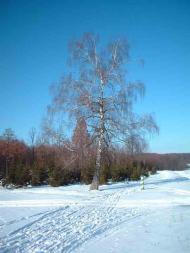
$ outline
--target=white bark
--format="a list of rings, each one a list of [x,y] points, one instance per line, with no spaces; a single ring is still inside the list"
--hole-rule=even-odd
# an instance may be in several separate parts
[[[101,160],[103,148],[104,136],[104,113],[105,115],[104,108],[103,91],[103,82],[101,82],[101,97],[99,103],[100,106],[99,111],[100,121],[99,132],[98,149],[97,147],[96,163],[95,172],[92,183],[91,184],[90,190],[98,190],[99,186],[100,176],[101,164]]]

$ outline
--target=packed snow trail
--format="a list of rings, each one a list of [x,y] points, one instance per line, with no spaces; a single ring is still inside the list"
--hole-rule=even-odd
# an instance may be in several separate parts
[[[35,221],[12,233],[7,237],[2,239],[2,245],[1,249],[6,252],[33,252],[37,251],[44,252],[72,252],[72,250],[90,238],[100,234],[107,230],[119,225],[121,223],[133,217],[136,217],[139,213],[137,208],[127,209],[123,209],[121,210],[117,208],[117,204],[121,196],[125,194],[127,190],[118,190],[117,192],[98,197],[96,206],[92,203],[82,207],[78,205],[62,207],[52,212],[48,212]]]
[[[94,247],[97,243],[106,241],[113,234],[131,228],[131,235],[124,239],[125,241],[129,238],[136,238],[136,232],[133,228],[137,222],[138,226],[143,228],[147,220],[154,222],[155,217],[159,217],[165,213],[171,214],[175,209],[175,212],[186,210],[180,208],[184,205],[190,212],[190,172],[169,172],[165,171],[152,176],[145,181],[145,191],[141,191],[139,182],[123,183],[101,186],[101,191],[88,192],[88,186],[78,185],[58,188],[46,187],[16,190],[10,190],[0,189],[0,229],[2,229],[2,235],[0,235],[0,252],[21,252],[26,253],[41,252],[98,252],[99,248]],[[121,252],[111,245],[107,252]],[[184,241],[184,250],[188,247]],[[131,247],[128,252],[134,252]],[[114,236],[110,241],[114,242]],[[154,249],[154,245],[149,248]],[[15,216],[13,220],[11,216]],[[139,232],[143,234],[143,230]]]

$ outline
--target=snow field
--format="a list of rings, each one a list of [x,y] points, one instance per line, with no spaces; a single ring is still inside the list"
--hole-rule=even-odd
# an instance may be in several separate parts
[[[119,183],[101,186],[99,191],[89,191],[89,186],[81,185],[54,188],[49,186],[24,189],[8,190],[0,188],[0,252],[21,252],[25,253],[60,252],[100,252],[100,247],[105,252],[131,253],[142,252],[158,252],[177,253],[180,248],[182,253],[190,253],[190,222],[188,218],[190,214],[190,170],[177,172],[169,171],[163,171],[151,176],[145,180],[145,191],[140,190],[140,182]]]

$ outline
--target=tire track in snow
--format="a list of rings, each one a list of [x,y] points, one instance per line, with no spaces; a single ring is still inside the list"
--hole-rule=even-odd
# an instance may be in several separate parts
[[[33,215],[28,216],[26,217],[22,217],[18,219],[13,220],[6,222],[1,223],[0,226],[0,227],[4,227],[5,226],[14,224],[19,222],[22,221],[28,220],[33,218],[41,216],[42,217],[44,217],[44,214],[50,214],[51,212],[55,212],[53,211],[46,211],[44,212],[40,212]]]
[[[110,194],[110,197],[106,200],[106,204],[104,205],[103,206],[103,211],[101,206],[101,213],[96,212],[97,210],[95,212],[100,216],[98,216],[100,219],[103,218],[103,222],[102,222],[97,226],[91,226],[90,229],[87,234],[75,242],[73,241],[69,247],[63,252],[72,252],[75,250],[84,243],[93,238],[107,231],[109,231],[115,228],[121,224],[121,223],[125,222],[130,219],[139,216],[139,214],[137,214],[137,208],[135,209],[123,209],[117,208],[117,204],[119,201],[121,197],[126,191],[124,190],[119,191],[121,192],[117,192],[113,194]],[[114,203],[114,205],[112,204],[110,203]],[[72,241],[71,239],[70,242]]]
[[[48,213],[31,223],[12,233],[7,237],[3,238],[2,247],[0,245],[1,252],[28,252],[26,253],[35,252],[71,252],[80,245],[93,237],[98,235],[117,226],[128,219],[139,215],[138,208],[117,208],[117,205],[121,197],[127,194],[126,188],[119,191],[117,190],[113,193],[102,196],[95,196],[92,202],[87,202],[85,206],[80,207],[76,205],[74,206],[70,205]]]

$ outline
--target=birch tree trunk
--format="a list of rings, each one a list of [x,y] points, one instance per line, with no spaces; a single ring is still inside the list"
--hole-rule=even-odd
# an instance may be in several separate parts
[[[97,152],[96,161],[95,174],[94,172],[93,180],[90,187],[90,190],[98,190],[99,186],[100,177],[101,161],[102,152],[103,144],[103,134],[101,134],[100,137],[98,144]]]
[[[102,86],[101,98],[99,104],[100,104],[100,108],[99,113],[100,119],[99,136],[98,145],[96,159],[96,164],[95,171],[92,182],[90,188],[90,190],[98,190],[99,186],[100,176],[101,164],[101,160],[103,148],[104,136],[104,110],[103,93],[103,88]]]

